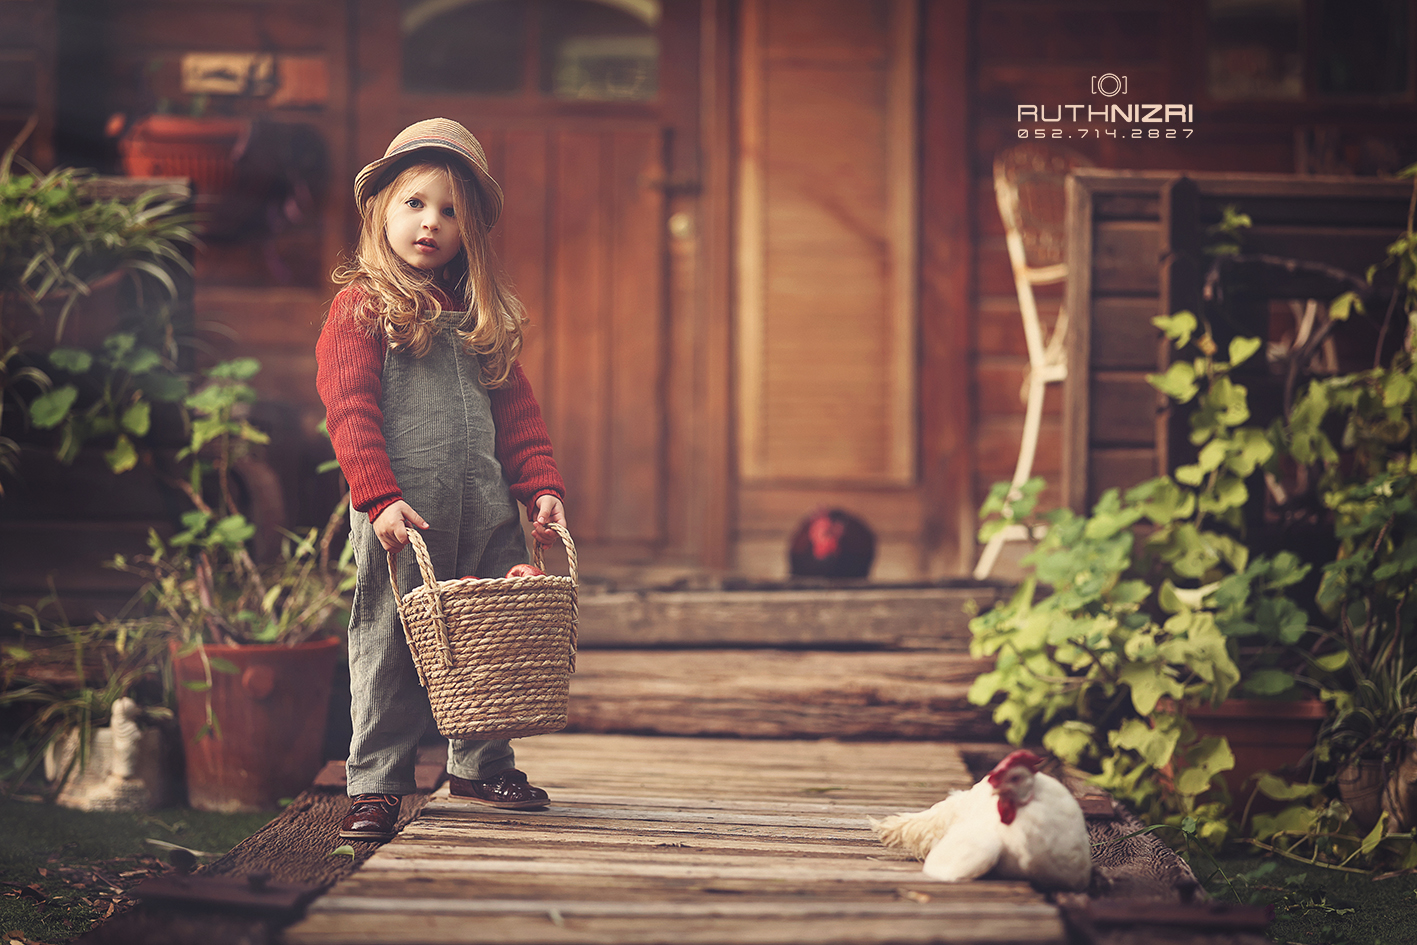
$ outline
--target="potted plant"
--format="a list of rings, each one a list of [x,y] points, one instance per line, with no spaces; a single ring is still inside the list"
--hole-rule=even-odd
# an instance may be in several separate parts
[[[170,641],[177,714],[183,732],[189,801],[196,808],[227,811],[268,809],[307,786],[323,762],[321,751],[332,678],[354,579],[349,547],[335,557],[332,544],[347,516],[347,496],[339,501],[323,529],[287,534],[275,562],[255,562],[245,546],[256,530],[234,503],[233,468],[247,449],[267,438],[242,417],[242,408],[256,398],[248,382],[260,365],[248,358],[213,366],[202,385],[184,401],[192,414],[191,441],[178,457],[191,462],[191,477],[178,484],[194,507],[182,516],[183,529],[168,539],[151,532],[149,554],[116,560],[115,566],[144,578],[144,616],[132,618],[135,625],[165,633]]]
[[[1218,844],[1232,828],[1226,794],[1238,794],[1250,773],[1222,782],[1244,760],[1224,736],[1200,734],[1201,714],[1238,694],[1261,700],[1288,714],[1299,704],[1311,738],[1319,723],[1302,688],[1303,671],[1320,659],[1310,650],[1317,641],[1303,610],[1288,595],[1307,569],[1288,551],[1269,557],[1253,555],[1243,540],[1247,482],[1275,452],[1264,430],[1248,424],[1247,391],[1231,377],[1233,369],[1259,350],[1259,341],[1240,337],[1231,341],[1223,361],[1210,332],[1190,313],[1154,319],[1180,350],[1196,351],[1149,380],[1176,402],[1191,404],[1191,442],[1199,451],[1195,462],[1122,493],[1110,489],[1086,517],[1063,508],[1046,515],[1046,535],[1025,562],[1033,568],[1012,599],[971,621],[973,655],[995,659],[995,668],[976,679],[968,697],[978,705],[994,704],[994,716],[1015,744],[1033,736],[1063,760],[1089,768],[1098,784],[1142,809],[1155,822],[1194,818],[1200,838]],[[1037,479],[1010,501],[1008,484],[997,485],[982,509],[981,541],[1011,522],[1031,517],[1042,482]]]
[[[1401,301],[1407,320],[1404,345],[1384,364],[1353,374],[1312,380],[1296,401],[1282,432],[1287,452],[1306,469],[1339,540],[1338,556],[1324,567],[1317,599],[1331,626],[1330,637],[1338,647],[1334,681],[1322,694],[1334,706],[1321,740],[1321,757],[1335,766],[1338,786],[1358,825],[1370,830],[1385,812],[1387,830],[1401,833],[1417,827],[1417,660],[1417,619],[1411,598],[1417,585],[1417,364],[1413,352],[1413,333],[1417,328],[1417,238],[1410,218],[1407,232],[1390,247],[1386,263],[1398,271],[1388,319]],[[1340,320],[1363,308],[1357,296],[1336,299],[1330,314]]]
[[[130,200],[100,196],[97,177],[89,171],[63,168],[44,173],[17,156],[17,150],[34,126],[33,120],[0,158],[0,331],[13,343],[30,334],[29,348],[61,343],[67,337],[71,345],[90,348],[119,327],[118,288],[125,277],[141,281],[143,291],[172,299],[179,293],[174,273],[192,271],[185,252],[195,241],[192,216],[184,211],[189,195],[181,188],[166,187],[150,190]],[[105,300],[75,326],[74,312],[85,300]]]

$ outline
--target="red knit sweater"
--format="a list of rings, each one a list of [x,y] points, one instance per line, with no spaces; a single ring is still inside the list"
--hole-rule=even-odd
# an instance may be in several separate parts
[[[368,334],[354,316],[363,299],[363,292],[350,285],[336,295],[316,346],[318,391],[327,411],[327,425],[336,456],[351,489],[351,502],[373,520],[386,508],[403,497],[387,455],[380,402],[386,341]],[[488,390],[496,433],[495,454],[511,487],[512,497],[525,505],[532,519],[537,498],[548,493],[564,500],[565,488],[554,461],[549,436],[528,379],[518,362],[505,386]]]

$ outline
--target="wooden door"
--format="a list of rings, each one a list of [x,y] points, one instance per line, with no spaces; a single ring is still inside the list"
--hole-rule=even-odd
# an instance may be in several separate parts
[[[628,560],[644,559],[665,547],[669,524],[659,509],[667,495],[671,430],[666,409],[670,346],[666,233],[672,162],[693,139],[693,61],[670,53],[693,42],[697,2],[595,2],[587,0],[363,0],[358,9],[355,168],[380,155],[397,131],[414,121],[439,115],[460,121],[479,138],[507,200],[494,243],[531,320],[522,360],[541,403],[569,492],[568,511],[577,543],[617,547]]]

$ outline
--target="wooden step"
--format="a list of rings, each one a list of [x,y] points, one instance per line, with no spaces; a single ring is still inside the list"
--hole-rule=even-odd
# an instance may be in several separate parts
[[[968,704],[965,695],[973,679],[992,665],[949,650],[856,652],[724,649],[608,650],[582,650],[571,683],[569,731],[770,738],[852,738],[1001,741],[1003,730],[991,720],[989,710]]]
[[[579,602],[579,637],[582,648],[713,647],[932,649],[968,652],[970,617],[1011,592],[1007,586],[993,583],[968,583],[955,586],[852,586],[848,587],[783,585],[779,587],[711,590],[676,590],[582,591]]]

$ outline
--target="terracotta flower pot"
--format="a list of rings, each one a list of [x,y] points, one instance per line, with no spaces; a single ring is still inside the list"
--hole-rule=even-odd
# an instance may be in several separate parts
[[[1253,792],[1252,813],[1276,810],[1280,805],[1255,791],[1255,784],[1247,782],[1261,771],[1305,777],[1299,768],[1305,756],[1315,745],[1318,733],[1328,710],[1326,704],[1318,700],[1279,701],[1229,699],[1217,706],[1187,707],[1184,713],[1201,738],[1222,736],[1227,739],[1235,759],[1235,767],[1222,775],[1229,789],[1236,811],[1243,811]]]
[[[234,178],[235,156],[244,144],[250,128],[249,122],[237,119],[154,114],[137,121],[121,140],[120,147],[124,172],[131,177],[185,177],[192,180],[198,194],[217,195],[229,188]]]
[[[309,786],[323,763],[323,743],[333,671],[342,644],[338,638],[327,638],[293,646],[265,645],[205,646],[207,658],[226,660],[236,667],[237,673],[212,672],[211,692],[191,690],[184,682],[204,683],[206,678],[200,652],[173,658],[178,718],[182,731],[189,802],[196,809],[228,812],[276,809],[279,799],[293,797]],[[207,722],[208,697],[220,731],[197,736]]]
[[[1370,830],[1377,823],[1383,808],[1383,790],[1389,774],[1381,763],[1376,761],[1364,761],[1346,765],[1339,771],[1337,782],[1340,798],[1351,809],[1353,821],[1365,831]]]

